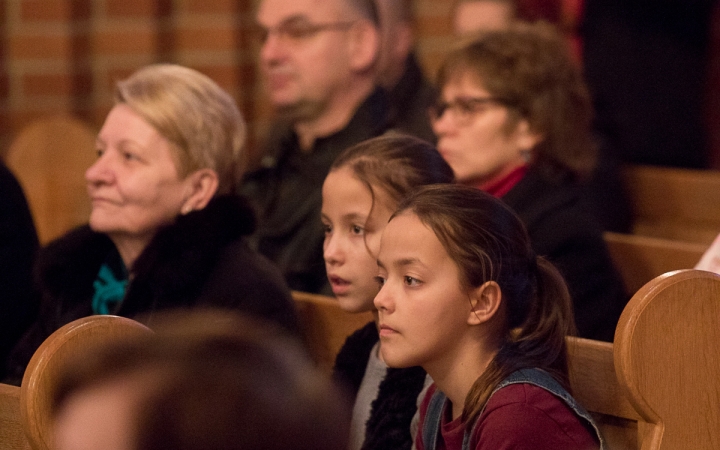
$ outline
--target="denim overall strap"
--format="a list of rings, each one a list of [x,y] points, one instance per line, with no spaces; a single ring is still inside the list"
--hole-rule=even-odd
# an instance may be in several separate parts
[[[600,444],[600,450],[606,450],[605,442],[597,426],[589,413],[548,373],[539,369],[521,369],[512,373],[495,388],[488,399],[499,390],[509,385],[522,383],[535,385],[546,390],[561,399],[580,417],[588,422],[594,430]],[[436,390],[430,402],[423,427],[423,443],[426,450],[435,450],[441,422],[442,413],[446,398],[440,391]],[[472,430],[465,432],[462,446],[462,450],[470,450],[470,441],[472,434]]]
[[[422,440],[425,450],[435,450],[437,444],[437,440],[440,428],[442,415],[446,401],[446,396],[441,391],[436,389],[432,396],[427,409],[422,432]]]
[[[588,422],[592,427],[600,444],[600,450],[605,450],[606,448],[604,440],[597,425],[590,414],[550,375],[544,370],[533,368],[517,370],[511,374],[496,387],[490,395],[490,397],[499,390],[509,385],[521,383],[534,385],[544,389],[562,400],[574,411],[576,415]],[[469,440],[468,433],[466,433],[465,439]],[[469,448],[464,446],[463,450]]]

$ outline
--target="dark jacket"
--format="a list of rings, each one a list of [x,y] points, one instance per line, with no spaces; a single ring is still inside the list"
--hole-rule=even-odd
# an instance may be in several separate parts
[[[426,374],[420,366],[402,369],[389,368],[379,387],[378,397],[372,402],[370,415],[366,427],[366,434],[362,449],[367,450],[381,450],[386,449],[401,450],[410,449],[413,443],[410,431],[410,425],[417,408],[417,398],[424,385]],[[334,378],[349,388],[353,397],[358,393],[372,348],[380,340],[375,322],[370,322],[364,327],[356,331],[348,338],[337,356],[334,369]]]
[[[618,320],[627,299],[621,279],[614,267],[598,224],[593,214],[582,200],[580,190],[568,179],[553,179],[545,175],[537,168],[532,168],[521,181],[502,198],[520,217],[527,228],[534,250],[538,255],[547,257],[563,273],[573,299],[575,316],[579,336],[596,340],[612,341]]]
[[[276,322],[293,332],[298,330],[297,318],[292,297],[278,270],[266,259],[249,248],[243,236],[253,231],[254,219],[252,211],[243,198],[232,195],[215,198],[203,209],[179,217],[175,223],[160,230],[135,262],[124,299],[113,313],[121,316],[136,318],[151,326],[153,312],[171,308],[210,307],[230,308]],[[78,318],[92,315],[93,283],[101,266],[116,249],[109,238],[85,226],[74,230],[50,244],[41,252],[36,269],[36,284],[41,300],[40,317],[14,350],[10,360],[9,381],[18,383],[31,356],[44,339],[60,327]]]
[[[272,133],[263,157],[263,167],[246,175],[240,192],[251,199],[258,212],[259,225],[253,239],[253,245],[263,254],[279,266],[291,289],[308,292],[330,294],[324,265],[322,245],[324,238],[320,216],[322,201],[322,185],[331,165],[337,156],[347,148],[360,142],[379,135],[386,130],[388,109],[386,94],[377,89],[360,106],[346,127],[330,136],[317,139],[312,150],[308,152],[300,151],[297,136],[289,125],[278,124],[276,130]]]
[[[35,319],[38,309],[38,303],[32,295],[32,269],[38,246],[38,239],[29,208],[22,190],[14,176],[4,165],[0,164],[0,365],[0,380],[4,374],[4,363],[9,353],[18,340]]]
[[[414,54],[410,54],[407,59],[404,73],[394,88],[389,92],[390,104],[390,124],[392,128],[415,136],[432,143],[437,140],[432,129],[429,116],[429,109],[435,102],[437,95],[433,86],[425,77]]]

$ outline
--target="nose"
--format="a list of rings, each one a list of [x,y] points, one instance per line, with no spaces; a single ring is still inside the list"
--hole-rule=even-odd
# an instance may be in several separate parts
[[[376,309],[383,312],[389,313],[394,310],[394,303],[393,298],[390,287],[386,281],[381,287],[378,293],[375,297],[373,302]]]
[[[449,116],[450,116],[450,108],[446,108],[440,116],[435,118],[432,121],[432,127],[433,131],[438,138],[446,135],[451,132],[454,128],[452,121]]]
[[[113,183],[112,182],[114,178],[114,174],[109,163],[109,158],[108,153],[106,150],[85,172],[85,178],[88,185],[96,185]]]
[[[261,62],[265,65],[272,65],[283,58],[285,53],[284,46],[280,37],[277,32],[269,31],[262,45],[260,52],[260,56]]]
[[[332,232],[326,235],[324,243],[324,249],[323,253],[324,259],[327,265],[336,266],[341,265],[344,261],[345,254],[340,237],[335,233]]]

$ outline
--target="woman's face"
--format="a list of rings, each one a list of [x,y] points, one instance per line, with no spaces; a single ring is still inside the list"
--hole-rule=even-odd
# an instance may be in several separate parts
[[[351,312],[361,312],[373,309],[373,299],[379,287],[375,278],[377,274],[377,266],[376,259],[379,246],[380,235],[393,211],[388,200],[379,189],[375,189],[376,193],[374,206],[371,193],[367,186],[354,176],[350,168],[342,167],[330,172],[324,182],[322,192],[322,211],[321,218],[325,230],[324,257],[328,279],[342,309]]]
[[[452,168],[459,183],[476,186],[501,177],[527,162],[529,152],[539,140],[530,132],[527,121],[522,118],[513,129],[508,129],[507,124],[509,117],[508,107],[497,101],[493,97],[481,84],[475,76],[467,73],[451,79],[442,89],[440,103],[446,106],[432,122],[434,132],[438,138],[437,148],[447,162]]]
[[[471,309],[470,296],[461,284],[458,267],[445,250],[433,231],[422,223],[416,215],[406,212],[392,219],[386,227],[383,234],[378,258],[378,272],[383,284],[374,301],[379,314],[381,349],[383,359],[391,367],[423,366],[429,373],[435,367],[453,367],[450,361],[455,361],[469,329],[468,319]]]
[[[190,178],[181,179],[174,161],[170,142],[125,104],[118,104],[109,113],[97,139],[98,160],[86,171],[87,190],[93,205],[89,222],[92,229],[114,238],[148,242],[159,228],[174,221],[192,191]]]

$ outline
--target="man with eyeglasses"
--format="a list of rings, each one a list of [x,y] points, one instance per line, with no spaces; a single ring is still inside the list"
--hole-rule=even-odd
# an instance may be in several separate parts
[[[258,211],[258,228],[252,240],[259,250],[280,267],[293,290],[329,293],[322,254],[323,233],[320,218],[322,184],[332,162],[345,148],[384,132],[388,122],[388,105],[386,95],[374,84],[380,37],[377,12],[373,0],[261,0],[256,17],[258,34],[261,40],[259,64],[277,118],[266,143],[260,168],[246,176],[240,191],[252,200]]]

